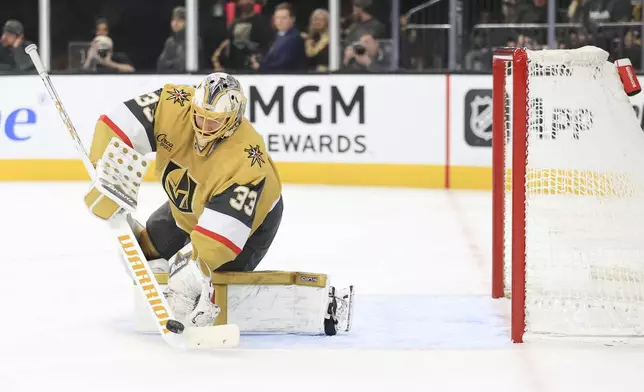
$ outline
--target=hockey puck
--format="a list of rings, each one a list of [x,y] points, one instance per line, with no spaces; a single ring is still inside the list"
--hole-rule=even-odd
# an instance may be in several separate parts
[[[184,326],[181,322],[174,320],[169,320],[166,325],[166,328],[171,332],[176,334],[180,334],[183,333],[185,327]]]

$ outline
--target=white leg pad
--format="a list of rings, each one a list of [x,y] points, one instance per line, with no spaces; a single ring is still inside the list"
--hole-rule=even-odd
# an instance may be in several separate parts
[[[296,333],[317,335],[324,334],[324,321],[328,310],[330,282],[326,275],[290,272],[257,272],[239,273],[213,273],[213,281],[215,289],[215,303],[220,306],[221,312],[216,320],[215,325],[236,324],[242,333]],[[156,323],[149,314],[145,300],[139,292],[135,291],[134,303],[135,311],[134,323],[136,331],[146,333],[157,333]],[[155,270],[155,275],[163,292],[167,289],[167,274],[159,273]]]
[[[242,332],[270,332],[291,333],[324,334],[323,324],[329,299],[328,292],[328,282],[326,287],[312,287],[293,285],[232,285],[228,286],[227,306],[227,323],[238,325]]]
[[[324,322],[329,302],[329,280],[325,274],[274,271],[272,272],[246,272],[214,273],[212,277],[215,289],[215,303],[222,309],[215,322],[217,325],[234,324],[239,326],[241,332],[251,333],[285,333],[324,334]]]

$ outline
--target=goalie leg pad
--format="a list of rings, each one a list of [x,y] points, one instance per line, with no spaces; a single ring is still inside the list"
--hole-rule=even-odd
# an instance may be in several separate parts
[[[215,321],[215,325],[237,324],[242,332],[251,333],[296,333],[318,335],[323,334],[334,335],[339,331],[349,331],[352,325],[353,309],[355,294],[353,286],[337,290],[329,284],[329,279],[325,274],[290,272],[216,272],[211,276],[214,287],[214,302],[220,307],[220,312]],[[137,290],[135,294],[135,329],[140,332],[156,332],[155,325],[145,306],[145,300]],[[150,264],[162,291],[166,292],[168,283],[167,260],[151,260]]]
[[[265,333],[297,333],[317,335],[327,333],[327,324],[329,305],[331,300],[329,280],[326,274],[294,272],[213,272],[212,279],[215,290],[214,301],[222,310],[215,321],[215,325],[237,324],[242,332]]]
[[[355,295],[354,286],[348,286],[350,287],[338,290],[334,287],[330,287],[329,294],[329,302],[326,317],[324,323],[325,333],[328,335],[336,335],[338,331],[350,331],[352,325],[354,301]]]

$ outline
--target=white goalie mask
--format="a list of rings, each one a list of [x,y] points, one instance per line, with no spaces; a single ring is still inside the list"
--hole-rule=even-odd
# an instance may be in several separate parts
[[[211,152],[218,141],[231,136],[241,124],[246,106],[246,100],[241,85],[237,79],[227,73],[212,73],[202,80],[196,88],[192,101],[192,123],[195,133],[195,146],[198,155],[205,156]]]

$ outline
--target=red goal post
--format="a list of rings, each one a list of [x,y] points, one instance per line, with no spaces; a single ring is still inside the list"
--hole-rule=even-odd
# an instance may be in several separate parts
[[[496,50],[493,59],[493,149],[492,296],[496,298],[509,297],[511,301],[511,337],[513,342],[523,342],[525,333],[536,336],[621,340],[644,336],[644,136],[614,65],[607,61],[608,53],[594,46],[579,49],[532,51],[521,48],[507,48]]]
[[[493,136],[492,140],[493,156],[493,264],[492,293],[493,298],[501,298],[505,296],[504,268],[505,250],[505,228],[506,164],[506,143],[511,140],[513,152],[512,157],[512,167],[518,170],[511,170],[511,179],[512,189],[523,189],[525,185],[525,174],[527,119],[527,55],[524,49],[503,48],[495,51],[493,59]],[[514,342],[522,342],[525,322],[525,278],[519,274],[514,274],[511,279],[512,289],[512,314],[511,337]],[[512,271],[525,271],[525,230],[524,219],[515,219],[511,224],[512,238],[518,241],[512,244]],[[513,216],[519,217],[525,214],[525,193],[513,191],[510,202],[512,206]],[[512,77],[513,95],[513,103],[525,101],[525,105],[506,104],[506,76]],[[510,124],[505,112],[512,109],[512,118],[526,120],[512,122],[512,129],[508,129]],[[508,132],[513,132],[513,138],[509,138]]]

